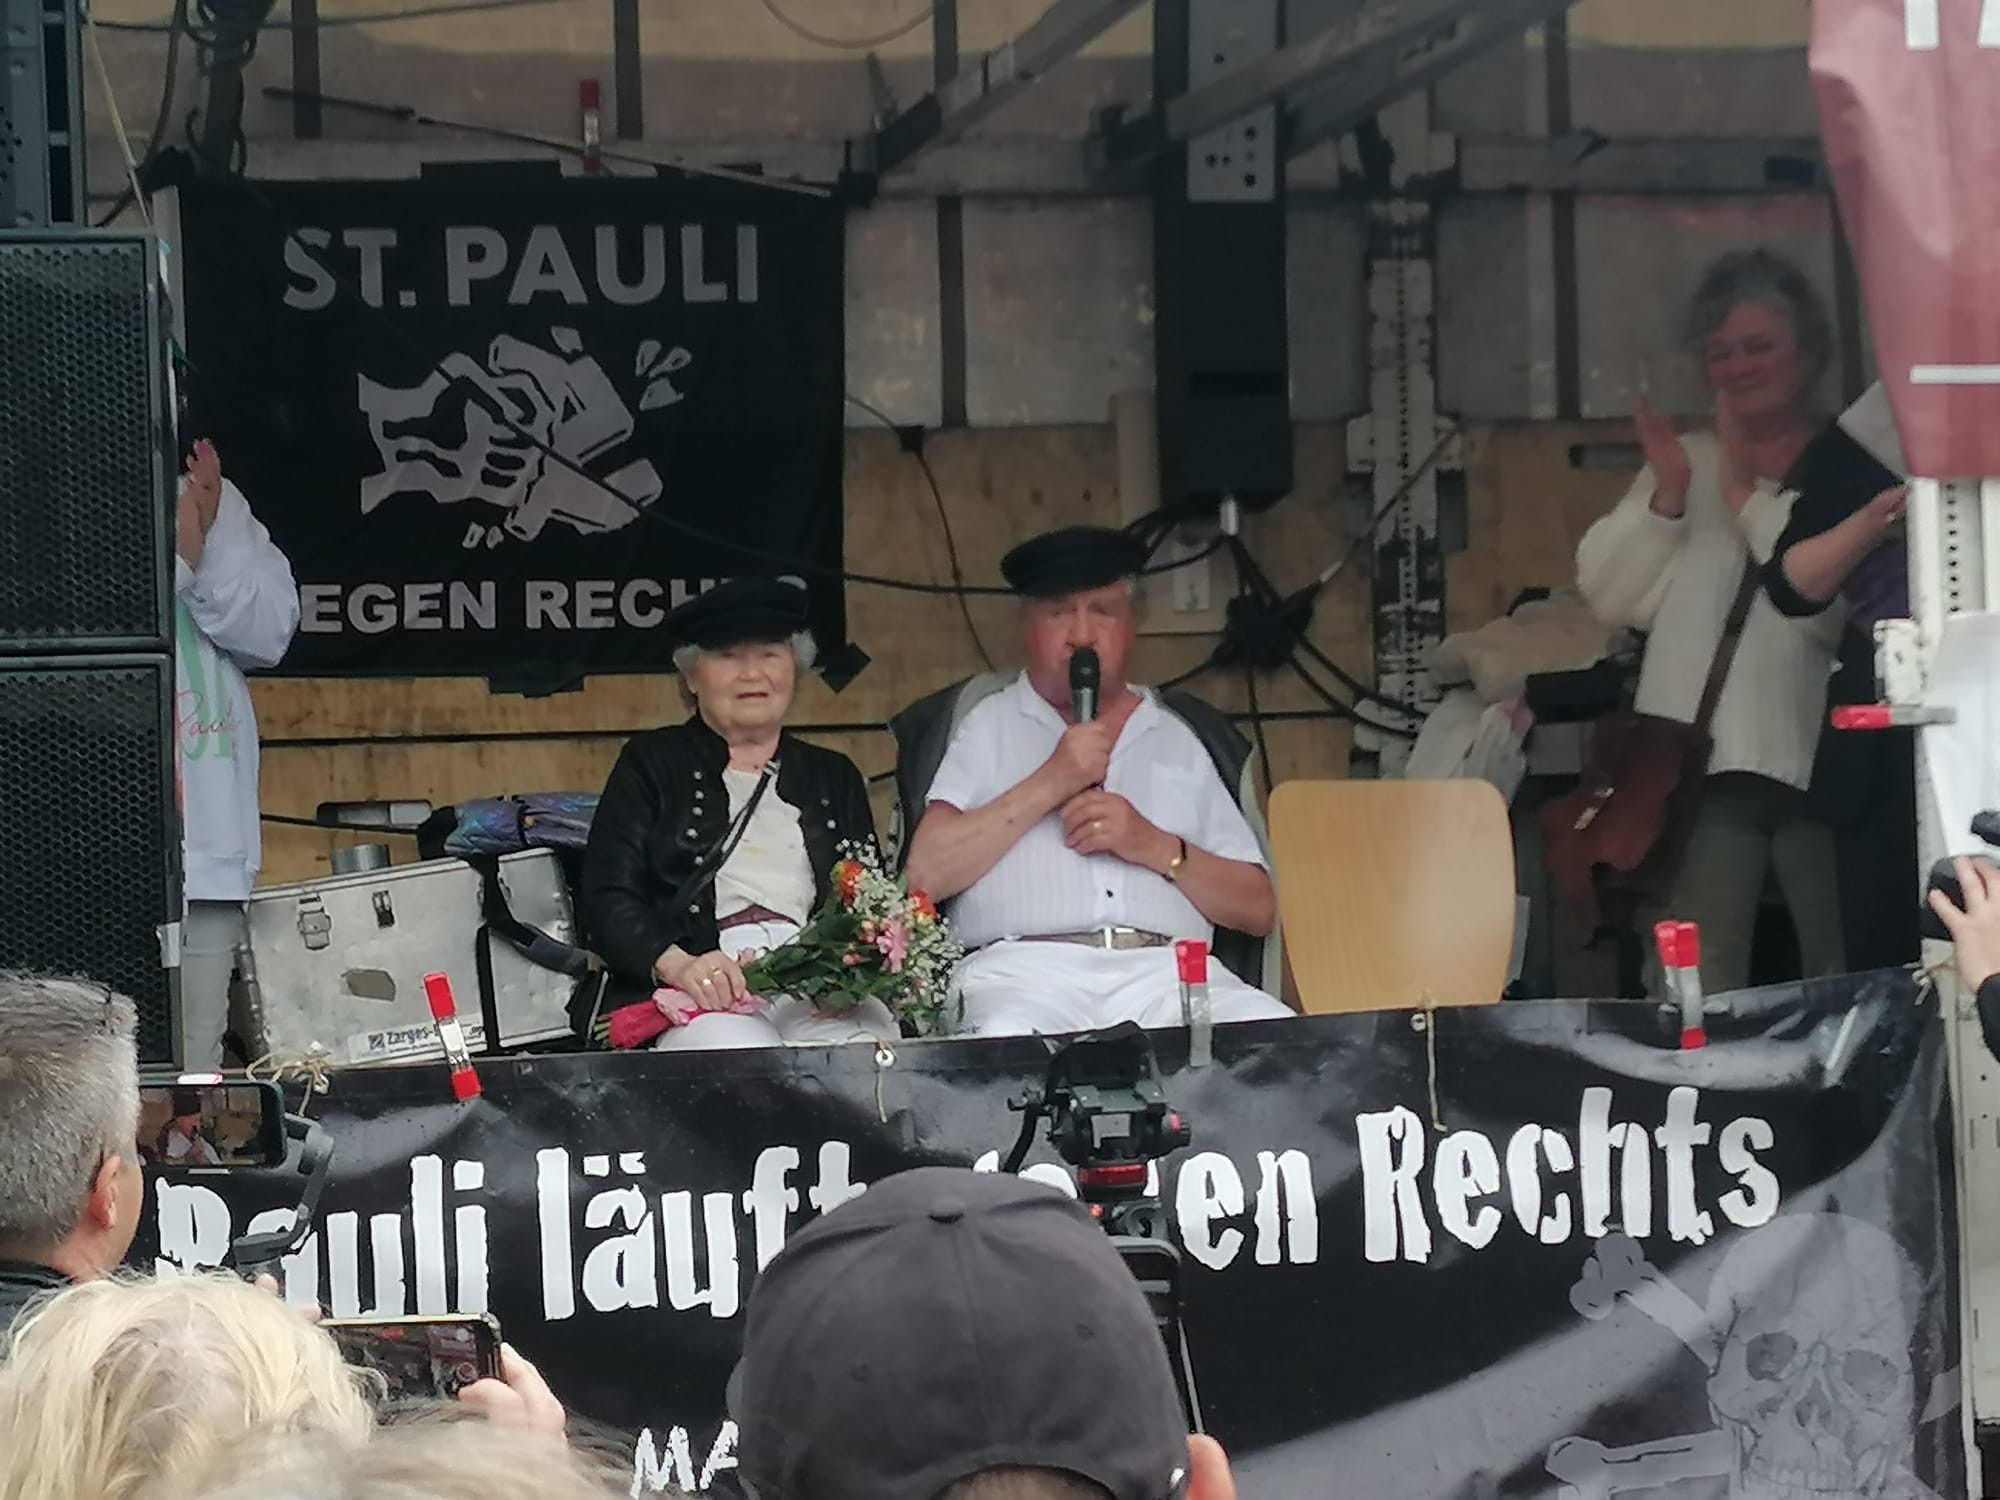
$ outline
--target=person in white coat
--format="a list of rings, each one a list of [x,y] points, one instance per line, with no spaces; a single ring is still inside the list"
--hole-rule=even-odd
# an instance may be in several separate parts
[[[1803,273],[1780,257],[1762,250],[1728,255],[1708,271],[1690,309],[1688,334],[1716,399],[1716,430],[1682,435],[1641,400],[1635,426],[1648,463],[1622,501],[1586,532],[1577,554],[1579,588],[1601,620],[1648,632],[1635,704],[1636,711],[1691,723],[1748,562],[1767,562],[1795,497],[1781,486],[1821,424],[1814,397],[1831,356],[1830,324]],[[1650,939],[1653,921],[1668,916],[1700,925],[1702,984],[1711,994],[1748,984],[1755,920],[1768,877],[1774,873],[1798,935],[1801,971],[1807,978],[1841,972],[1843,952],[1832,833],[1809,812],[1806,800],[1843,618],[1837,610],[1809,620],[1784,617],[1758,588],[1711,723],[1713,752],[1665,906],[1640,912],[1650,990],[1659,992],[1660,975]]]
[[[184,830],[185,908],[181,958],[180,1061],[185,1068],[210,1069],[221,1066],[235,951],[243,936],[247,901],[261,865],[258,727],[243,670],[273,667],[284,657],[299,623],[298,593],[291,567],[236,486],[224,479],[215,447],[206,440],[196,443],[177,500],[175,565],[177,774]]]

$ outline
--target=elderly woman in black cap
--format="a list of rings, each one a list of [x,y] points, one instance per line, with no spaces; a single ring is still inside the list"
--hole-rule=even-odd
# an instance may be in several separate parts
[[[823,1017],[796,1000],[748,995],[739,958],[777,947],[797,932],[826,891],[832,867],[851,846],[873,843],[874,829],[864,781],[853,763],[837,752],[804,743],[783,732],[798,673],[814,659],[803,588],[779,580],[740,578],[719,584],[668,616],[676,668],[696,711],[685,723],[636,736],[619,756],[595,815],[584,867],[582,898],[592,944],[616,976],[615,1006],[664,985],[688,996],[693,1015],[660,1038],[661,1049],[746,1047],[894,1038],[897,1029],[887,1009],[872,1001],[851,1016]]]

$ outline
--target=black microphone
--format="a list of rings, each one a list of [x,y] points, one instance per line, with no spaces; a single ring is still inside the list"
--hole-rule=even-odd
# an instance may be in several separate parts
[[[1069,663],[1069,681],[1072,697],[1073,717],[1079,723],[1095,719],[1099,700],[1100,666],[1098,655],[1091,647],[1081,647],[1074,652]]]

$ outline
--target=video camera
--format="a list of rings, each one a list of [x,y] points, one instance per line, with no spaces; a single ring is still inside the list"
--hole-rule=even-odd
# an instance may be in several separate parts
[[[1077,1036],[1053,1050],[1042,1086],[1028,1088],[1008,1106],[1023,1115],[1021,1130],[1001,1170],[1018,1174],[1033,1140],[1037,1121],[1047,1120],[1047,1138],[1059,1156],[1075,1170],[1080,1199],[1106,1231],[1146,1297],[1167,1349],[1191,1431],[1205,1431],[1181,1311],[1181,1258],[1169,1236],[1163,1205],[1152,1187],[1157,1162],[1192,1141],[1187,1121],[1167,1102],[1156,1055],[1144,1030],[1128,1021],[1110,1030]]]
[[[224,1260],[225,1266],[248,1279],[272,1270],[305,1242],[331,1167],[334,1147],[328,1134],[307,1117],[287,1111],[280,1087],[274,1082],[219,1074],[146,1074],[140,1079],[140,1110],[136,1144],[141,1162],[151,1171],[171,1176],[247,1170],[273,1171],[301,1177],[299,1202],[290,1226],[236,1239]]]
[[[1929,894],[1941,890],[1954,905],[1964,911],[1966,899],[1951,856],[1934,863],[1928,876],[1920,913],[1920,930],[1925,940],[1950,941],[1951,935],[1929,904]],[[1971,822],[1971,832],[1988,846],[2000,847],[2000,810],[1987,810],[1976,815]],[[1995,869],[2000,869],[2000,858],[1982,854],[1968,856]]]

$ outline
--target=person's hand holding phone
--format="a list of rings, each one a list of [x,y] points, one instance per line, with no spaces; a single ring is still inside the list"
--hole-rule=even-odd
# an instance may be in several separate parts
[[[567,1418],[565,1410],[535,1366],[505,1342],[500,1347],[501,1379],[482,1379],[462,1388],[457,1398],[498,1425],[563,1442],[566,1436]]]

